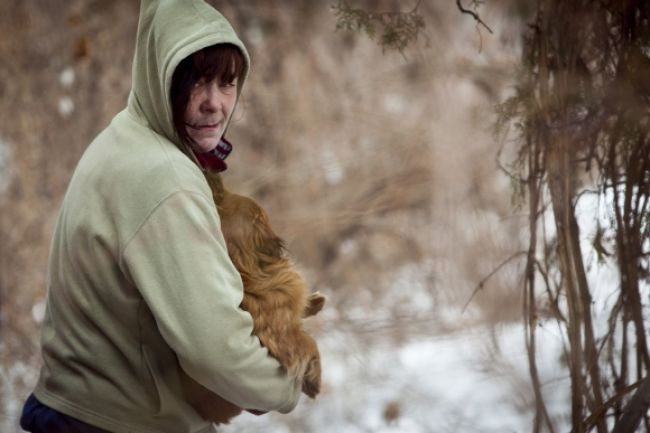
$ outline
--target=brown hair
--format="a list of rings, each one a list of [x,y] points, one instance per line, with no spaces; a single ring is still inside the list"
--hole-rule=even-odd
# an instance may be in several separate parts
[[[183,143],[188,144],[193,140],[187,133],[184,120],[186,107],[189,101],[192,88],[199,80],[204,79],[209,82],[216,79],[222,84],[231,83],[236,77],[240,86],[246,71],[246,61],[240,49],[232,44],[217,44],[205,48],[194,53],[181,61],[174,71],[170,93],[173,120],[173,124],[177,134]]]

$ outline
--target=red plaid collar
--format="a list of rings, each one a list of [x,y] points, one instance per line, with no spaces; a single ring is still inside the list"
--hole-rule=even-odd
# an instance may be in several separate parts
[[[224,138],[222,138],[218,145],[213,150],[203,153],[196,153],[194,154],[204,170],[212,172],[221,172],[227,170],[227,165],[224,160],[228,157],[232,150],[232,144]]]

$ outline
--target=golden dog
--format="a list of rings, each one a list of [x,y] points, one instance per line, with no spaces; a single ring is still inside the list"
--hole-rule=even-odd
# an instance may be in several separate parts
[[[302,379],[302,391],[312,399],[319,393],[321,374],[320,357],[316,341],[303,330],[302,318],[317,314],[322,308],[326,299],[317,292],[310,295],[307,284],[288,259],[283,242],[271,229],[267,215],[259,205],[252,199],[225,191],[219,174],[207,172],[206,176],[219,212],[223,232],[230,258],[241,275],[244,287],[244,296],[241,307],[250,313],[254,322],[254,334],[287,371],[290,376]],[[243,410],[185,376],[183,382],[185,395],[190,403],[202,417],[218,424],[228,422]]]

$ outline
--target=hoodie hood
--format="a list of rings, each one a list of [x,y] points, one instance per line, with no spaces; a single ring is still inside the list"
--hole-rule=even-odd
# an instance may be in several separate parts
[[[172,77],[176,68],[183,59],[200,50],[209,46],[222,43],[229,43],[238,47],[244,55],[246,64],[244,75],[245,80],[250,67],[250,60],[247,50],[227,20],[214,8],[202,0],[141,0],[140,16],[138,25],[136,46],[132,72],[132,88],[128,102],[129,111],[144,122],[153,130],[173,142],[192,159],[196,161],[190,149],[180,142],[173,125],[170,95]],[[244,83],[243,79],[238,87],[238,98]]]

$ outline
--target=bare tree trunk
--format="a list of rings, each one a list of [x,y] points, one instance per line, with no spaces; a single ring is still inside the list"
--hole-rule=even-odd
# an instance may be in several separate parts
[[[591,296],[587,282],[582,254],[580,249],[579,230],[574,211],[575,189],[575,179],[571,148],[567,134],[561,133],[549,141],[547,156],[547,168],[549,175],[549,186],[558,239],[559,257],[566,290],[569,313],[568,331],[571,344],[570,353],[570,363],[572,386],[574,394],[572,400],[572,410],[573,432],[584,432],[584,401],[592,403],[590,408],[593,413],[603,406],[602,387],[598,362],[598,356],[591,318]],[[605,419],[599,419],[596,423],[599,433],[607,433]],[[585,367],[591,381],[591,394],[582,371]]]
[[[576,148],[567,126],[570,122],[567,97],[571,94],[572,79],[575,75],[581,43],[575,34],[562,35],[561,24],[571,21],[571,17],[580,13],[580,6],[577,2],[565,3],[550,0],[546,2],[545,14],[553,13],[563,18],[552,29],[548,27],[548,17],[543,21],[542,32],[539,36],[543,41],[544,52],[552,42],[557,56],[552,85],[540,87],[541,93],[552,91],[554,98],[545,95],[542,101],[542,109],[548,111],[553,107],[558,120],[546,122],[546,168],[558,241],[558,250],[569,312],[568,332],[570,341],[570,364],[572,388],[572,419],[574,432],[582,432],[586,428],[584,422],[584,402],[588,402],[592,414],[601,408],[604,402],[598,362],[598,356],[591,315],[591,295],[587,280],[580,244],[579,229],[575,215],[574,204],[576,200]],[[597,419],[598,433],[607,433],[607,427],[604,419]],[[540,57],[540,80],[550,78],[542,76],[542,62],[549,62],[548,57]],[[591,388],[586,385],[585,371],[590,378]]]
[[[643,317],[639,284],[638,265],[641,254],[641,221],[632,219],[632,197],[636,188],[640,188],[644,185],[635,185],[633,177],[635,171],[628,167],[640,159],[641,167],[637,180],[642,182],[643,166],[647,157],[641,152],[633,152],[625,163],[628,175],[625,179],[625,186],[623,191],[619,191],[619,185],[621,181],[618,170],[622,158],[618,155],[616,143],[611,143],[609,150],[607,169],[612,180],[612,184],[614,200],[613,204],[617,228],[616,233],[617,255],[620,270],[621,280],[625,308],[634,325],[640,362],[638,366],[645,365],[646,369],[650,368],[650,360]],[[623,204],[619,203],[621,195],[623,196]],[[637,190],[637,200],[641,191]]]
[[[549,39],[552,35],[550,17],[554,13],[555,5],[553,0],[539,0],[538,4],[537,55],[538,74],[536,86],[539,90],[539,107],[542,128],[539,138],[545,157],[545,169],[548,174],[548,181],[557,233],[559,262],[567,298],[568,316],[567,327],[569,342],[569,365],[571,388],[571,412],[573,433],[584,433],[583,416],[584,411],[583,398],[584,394],[581,326],[581,306],[576,292],[575,281],[572,277],[570,259],[571,255],[568,250],[571,239],[569,235],[568,214],[571,210],[568,195],[570,189],[565,187],[569,172],[566,159],[567,153],[561,141],[551,137],[549,132],[552,123],[549,111],[551,106],[550,73],[548,66],[549,56]]]
[[[599,363],[597,346],[593,328],[591,307],[592,301],[591,293],[588,284],[582,254],[580,247],[579,227],[574,212],[569,215],[571,227],[570,234],[572,238],[572,242],[573,266],[574,266],[582,304],[584,335],[585,357],[586,368],[590,378],[593,395],[593,406],[591,409],[592,413],[597,411],[603,407],[604,402]],[[606,423],[604,419],[598,419],[597,428],[599,433],[607,433],[607,428]]]
[[[549,185],[558,241],[558,253],[560,260],[560,266],[567,298],[568,318],[568,330],[570,357],[569,362],[572,402],[572,433],[585,433],[585,427],[583,422],[584,410],[584,399],[586,387],[584,382],[583,371],[582,326],[583,316],[582,304],[579,296],[573,260],[570,216],[572,209],[569,193],[568,182],[570,178],[568,167],[568,155],[565,148],[566,144],[560,139],[548,144],[546,164],[549,175]]]
[[[537,226],[541,185],[540,180],[540,153],[537,146],[529,139],[529,159],[528,163],[530,167],[528,181],[529,203],[529,246],[526,265],[526,278],[524,300],[524,313],[525,335],[530,374],[535,398],[535,414],[533,426],[533,433],[540,433],[542,421],[544,421],[549,431],[554,433],[554,429],[544,401],[536,360],[536,339],[537,317],[535,298],[535,271],[537,239]]]

